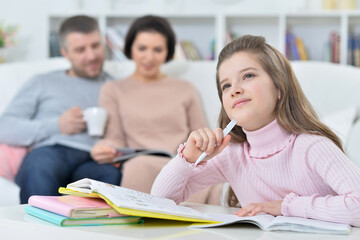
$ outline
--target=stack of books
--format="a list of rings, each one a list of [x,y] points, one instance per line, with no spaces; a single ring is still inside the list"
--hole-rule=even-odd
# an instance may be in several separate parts
[[[103,200],[95,198],[73,196],[69,195],[65,196],[44,196],[34,195],[29,198],[29,206],[25,206],[26,213],[35,217],[60,226],[85,226],[104,225],[127,224],[133,224],[142,223],[141,217],[124,215],[120,214]]]

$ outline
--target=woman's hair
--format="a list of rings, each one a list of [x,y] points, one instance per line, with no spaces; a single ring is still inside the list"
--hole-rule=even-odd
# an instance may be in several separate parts
[[[228,59],[236,53],[241,52],[245,52],[253,55],[271,78],[276,88],[278,89],[280,97],[275,106],[275,114],[278,124],[283,128],[292,133],[297,134],[305,133],[318,135],[326,137],[333,141],[335,145],[343,151],[342,145],[340,140],[325,124],[321,123],[315,111],[306,97],[296,77],[288,60],[277,50],[268,44],[267,45],[265,37],[246,35],[231,42],[224,47],[220,53],[218,58],[216,78],[218,93],[221,103],[222,101],[222,92],[219,81],[219,69],[224,61]],[[241,126],[235,126],[230,134],[232,138],[231,141],[240,143],[246,141],[246,136]],[[220,114],[218,119],[220,128],[224,128],[230,121],[222,105]],[[229,192],[228,205],[233,206],[239,205],[232,188]]]
[[[165,37],[167,41],[167,48],[168,52],[165,63],[169,61],[173,58],[175,50],[176,38],[175,34],[170,25],[168,21],[164,18],[157,16],[148,15],[136,19],[132,24],[126,35],[125,42],[124,52],[127,58],[132,59],[131,53],[131,49],[134,41],[138,33],[143,32],[154,32],[159,33]]]

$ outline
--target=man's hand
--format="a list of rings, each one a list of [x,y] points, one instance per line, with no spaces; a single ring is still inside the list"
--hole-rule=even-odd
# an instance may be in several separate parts
[[[67,135],[76,134],[80,133],[84,131],[86,127],[86,124],[83,118],[82,110],[78,107],[76,106],[67,110],[60,116],[59,120],[59,124],[60,132]]]
[[[272,201],[261,203],[252,203],[242,208],[234,214],[241,217],[246,216],[254,216],[259,213],[266,213],[271,215],[276,216],[282,215],[281,210],[282,200],[278,200],[280,201]]]

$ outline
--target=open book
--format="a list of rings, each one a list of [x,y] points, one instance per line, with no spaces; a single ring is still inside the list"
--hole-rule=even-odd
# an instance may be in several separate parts
[[[168,152],[163,150],[149,149],[129,148],[118,148],[116,149],[118,153],[121,153],[121,155],[115,158],[113,162],[115,163],[128,160],[129,159],[142,155],[150,155],[166,157],[172,158],[175,156],[174,155]]]
[[[249,222],[254,223],[262,229],[267,231],[276,230],[282,230],[317,233],[340,234],[350,234],[350,226],[346,224],[341,224],[301,218],[287,217],[274,217],[270,215],[260,215],[252,217],[239,217],[235,215],[217,214],[206,214],[195,210],[191,208],[177,205],[173,200],[159,197],[113,185],[86,178],[67,185],[67,188],[60,188],[59,193],[81,196],[89,196],[102,198],[110,205],[121,214],[154,218],[187,221],[197,223],[207,223],[199,225],[192,225],[191,228],[199,228],[220,226],[234,223]]]
[[[196,222],[217,223],[218,221],[211,220],[211,217],[207,215],[187,207],[177,205],[173,200],[165,198],[158,197],[145,193],[117,186],[86,178],[67,185],[67,188],[59,188],[59,192],[63,194],[68,194],[78,196],[86,197],[86,196],[102,198],[111,206],[121,214],[134,216],[138,216],[155,218],[176,220],[185,221]]]
[[[211,216],[215,219],[221,221],[220,223],[208,224],[194,224],[189,228],[208,228],[221,226],[238,223],[248,223],[253,224],[265,231],[288,231],[303,232],[312,233],[335,234],[349,234],[351,229],[350,225],[346,224],[342,224],[322,221],[318,220],[295,217],[289,217],[279,216],[275,217],[271,215],[267,214],[262,214],[254,216],[239,217],[235,215],[222,215],[212,214]]]

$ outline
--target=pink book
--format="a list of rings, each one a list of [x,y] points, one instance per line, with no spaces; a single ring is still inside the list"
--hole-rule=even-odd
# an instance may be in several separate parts
[[[80,197],[68,195],[62,196],[48,196],[32,195],[28,201],[29,205],[39,208],[68,217],[73,218],[92,218],[117,217],[126,216],[120,214],[103,200],[95,198]]]

